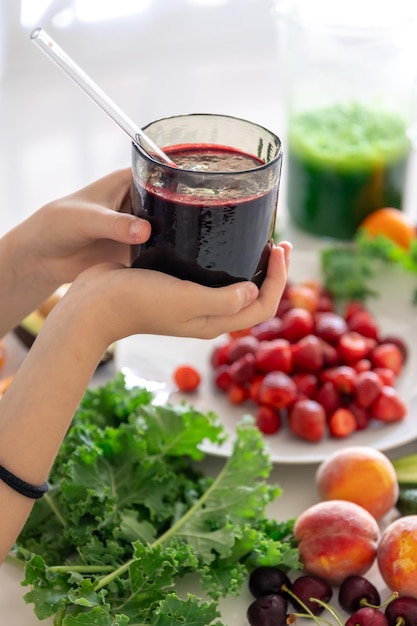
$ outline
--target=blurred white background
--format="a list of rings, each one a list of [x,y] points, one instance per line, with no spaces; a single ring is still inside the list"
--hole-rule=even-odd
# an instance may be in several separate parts
[[[287,223],[285,207],[285,179],[286,175],[283,60],[279,44],[275,2],[285,5],[290,0],[0,0],[0,234],[51,199],[69,193],[116,168],[130,166],[130,140],[120,128],[60,69],[29,39],[34,27],[43,27],[57,42],[139,126],[163,116],[193,112],[213,112],[240,116],[265,125],[284,140],[284,162],[278,216],[278,227],[289,238],[296,236],[299,246],[310,245],[311,239],[294,232]],[[417,217],[417,179],[414,153],[405,209]],[[365,7],[378,11],[379,0],[363,0]],[[311,7],[309,0],[297,0],[300,5]]]
[[[241,116],[265,125],[280,135],[283,126],[277,38],[272,0],[0,0],[0,232],[3,232],[47,201],[70,192],[113,169],[130,165],[130,139],[106,114],[30,40],[30,33],[37,26],[44,28],[57,42],[137,124],[142,125],[161,116],[192,112],[215,112]]]

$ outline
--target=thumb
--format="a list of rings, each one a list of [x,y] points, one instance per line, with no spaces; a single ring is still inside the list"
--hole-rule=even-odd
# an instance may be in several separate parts
[[[122,243],[131,244],[137,244],[142,243],[148,240],[151,233],[151,227],[149,221],[132,215],[127,213],[119,213],[101,206],[96,207],[94,213],[95,216],[93,225],[92,219],[91,204],[88,219],[89,225],[86,224],[86,232],[98,239],[108,239]]]

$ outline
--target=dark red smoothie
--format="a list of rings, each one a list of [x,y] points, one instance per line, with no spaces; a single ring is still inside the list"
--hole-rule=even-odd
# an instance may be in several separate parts
[[[135,214],[150,220],[153,233],[148,241],[135,249],[133,253],[133,266],[152,269],[168,273],[182,279],[192,280],[208,286],[221,286],[243,280],[251,280],[260,285],[264,279],[274,230],[279,187],[269,182],[272,177],[269,165],[263,172],[264,162],[254,156],[241,153],[232,149],[204,144],[175,146],[165,150],[178,166],[177,170],[172,171],[149,167],[145,172],[134,172],[132,199]]]

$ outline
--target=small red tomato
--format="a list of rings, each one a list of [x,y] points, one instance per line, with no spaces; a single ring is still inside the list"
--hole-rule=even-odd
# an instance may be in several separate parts
[[[370,418],[371,420],[368,410],[360,406],[354,400],[347,405],[347,407],[354,416],[356,423],[356,430],[360,431],[365,429],[369,426]]]
[[[231,340],[228,347],[227,355],[227,359],[229,363],[233,363],[242,357],[247,354],[253,354],[256,352],[259,343],[257,339],[251,335],[245,335]]]
[[[173,374],[173,378],[179,390],[185,392],[189,392],[193,391],[197,389],[201,381],[201,377],[198,371],[194,367],[187,365],[181,365],[176,368]]]
[[[319,338],[312,334],[309,334],[293,344],[293,351],[292,349],[294,367],[299,371],[306,372],[318,372],[323,366],[324,360],[322,342]]]
[[[318,379],[314,374],[305,372],[306,373],[295,373],[292,378],[296,385],[299,396],[312,399],[317,390],[318,384]]]
[[[356,332],[363,336],[377,340],[379,335],[379,329],[377,324],[374,318],[370,312],[366,310],[358,310],[348,318],[348,324],[349,330]]]
[[[237,383],[233,383],[227,390],[227,395],[228,399],[231,404],[238,405],[243,404],[247,400],[248,396],[248,390],[243,386]]]
[[[335,367],[322,371],[321,379],[323,383],[329,381],[333,383],[337,391],[342,394],[353,394],[355,389],[355,384],[357,373],[352,367],[345,365]]]
[[[355,389],[354,393],[357,404],[365,409],[369,408],[374,401],[378,397],[383,385],[382,381],[376,373],[372,371],[359,372],[355,382]]]
[[[331,311],[320,313],[316,316],[315,331],[316,335],[328,343],[334,345],[345,332],[347,332],[347,324],[344,318],[340,315]]]
[[[232,363],[229,368],[230,375],[234,383],[239,385],[243,385],[250,382],[254,377],[256,373],[255,362],[255,356],[251,353],[247,353]]]
[[[267,406],[260,406],[256,413],[256,424],[258,428],[262,433],[267,434],[274,434],[280,429],[281,425],[281,419],[279,411],[276,410],[271,407]]]
[[[326,426],[326,417],[325,412],[322,406],[314,400],[305,399],[295,402],[289,414],[289,426],[292,433],[305,440],[312,442],[318,442],[324,437]]]
[[[216,346],[212,351],[210,358],[210,362],[212,367],[216,368],[220,366],[225,365],[230,363],[229,358],[229,354],[228,356],[229,351],[230,341],[221,345]]]
[[[300,285],[296,285],[290,286],[287,292],[287,296],[292,308],[300,308],[308,310],[312,313],[317,310],[318,300],[318,295],[317,290],[307,285],[298,284]]]
[[[404,362],[403,353],[397,345],[393,343],[381,343],[372,350],[369,357],[372,363],[374,368],[386,368],[391,369],[395,376],[398,376],[401,372]]]
[[[248,391],[248,396],[254,403],[258,404],[259,402],[259,390],[263,380],[264,376],[265,375],[256,375],[252,380],[250,383]]]
[[[379,395],[370,408],[370,413],[371,417],[377,420],[385,422],[393,422],[402,420],[407,414],[408,409],[405,403],[401,399],[394,388],[389,386],[383,386]]]
[[[342,404],[342,396],[337,390],[334,384],[330,381],[325,381],[319,388],[316,393],[313,399],[324,407],[325,412],[328,417],[338,409]]]
[[[353,315],[360,311],[366,310],[365,309],[363,303],[358,301],[353,300],[348,302],[345,309],[344,316],[346,321],[349,321]]]
[[[281,371],[288,374],[292,371],[293,365],[293,359],[290,341],[279,338],[269,341],[258,342],[259,346],[255,354],[255,365],[258,370],[265,373],[272,371]]]
[[[347,408],[339,407],[328,419],[328,424],[329,432],[332,437],[341,438],[346,437],[356,430],[357,424],[355,416],[352,411]]]
[[[222,365],[215,370],[215,374],[214,381],[216,387],[222,391],[226,391],[232,386],[233,380],[230,371],[230,365]]]
[[[369,347],[365,337],[357,332],[353,331],[350,331],[343,334],[339,339],[337,345],[337,349],[342,362],[346,364],[353,364],[358,362],[358,361],[367,357],[369,351]]]
[[[259,387],[259,400],[260,404],[268,405],[276,409],[286,408],[294,402],[297,396],[297,388],[292,378],[283,372],[275,371],[266,374]]]
[[[379,341],[380,344],[389,343],[397,345],[397,346],[400,350],[403,356],[404,362],[404,364],[407,360],[408,356],[408,348],[404,340],[401,338],[397,336],[393,335],[382,337]]]
[[[314,319],[312,313],[306,309],[298,307],[289,309],[282,317],[282,322],[280,330],[280,336],[291,342],[295,342],[304,337],[312,333],[314,328]]]
[[[279,338],[282,322],[280,318],[275,316],[270,319],[260,323],[251,328],[251,336],[255,337],[259,341],[268,341]]]
[[[389,386],[393,387],[395,385],[396,377],[396,376],[392,370],[388,368],[384,367],[377,367],[373,368],[373,370],[378,376],[380,379],[383,385]]]

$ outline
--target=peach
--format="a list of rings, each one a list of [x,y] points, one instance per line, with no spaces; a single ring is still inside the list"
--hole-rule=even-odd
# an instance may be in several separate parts
[[[408,596],[417,599],[417,515],[408,515],[391,522],[383,532],[379,544],[377,551],[377,562],[382,577],[391,590],[397,592],[402,596]]]
[[[371,567],[376,557],[376,551],[380,533],[378,525],[374,517],[362,507],[354,503],[341,500],[334,500],[321,502],[306,509],[297,519],[294,526],[294,534],[298,545],[300,560],[306,573],[323,577],[331,586],[339,586],[348,575],[364,575]]]
[[[338,499],[353,502],[361,506],[378,520],[390,511],[397,501],[399,493],[399,487],[395,469],[388,457],[378,450],[365,446],[351,446],[336,451],[321,463],[316,472],[316,483],[319,495],[324,500]]]

